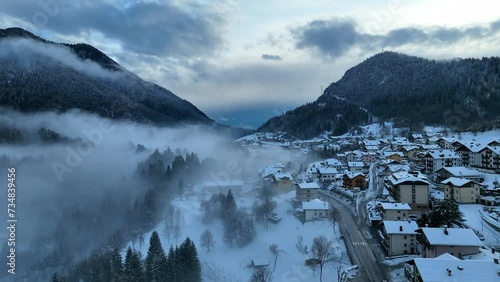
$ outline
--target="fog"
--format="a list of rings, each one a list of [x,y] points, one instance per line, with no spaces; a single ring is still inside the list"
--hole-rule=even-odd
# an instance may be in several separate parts
[[[64,45],[56,45],[49,43],[45,43],[29,39],[10,39],[0,41],[0,58],[10,58],[13,53],[21,54],[21,56],[15,56],[21,66],[28,68],[37,60],[43,57],[83,73],[90,76],[102,78],[115,79],[124,75],[124,72],[114,72],[106,70],[96,63],[89,60],[82,60],[75,56],[74,52],[68,47]]]
[[[22,144],[0,144],[0,183],[3,193],[7,193],[7,167],[16,167],[16,181],[17,241],[18,262],[26,273],[34,274],[28,267],[38,263],[49,265],[53,271],[74,263],[86,256],[96,247],[106,242],[106,237],[125,223],[127,212],[136,200],[142,201],[148,187],[177,185],[160,180],[143,178],[138,172],[138,163],[145,161],[157,148],[160,153],[169,148],[178,154],[195,153],[201,161],[209,159],[215,160],[208,170],[182,180],[194,186],[203,181],[247,180],[256,177],[258,168],[278,162],[285,163],[293,160],[293,155],[288,151],[278,148],[263,148],[258,151],[248,152],[228,137],[204,126],[186,126],[175,128],[164,128],[122,121],[113,121],[76,110],[61,114],[50,112],[46,113],[26,114],[0,107],[0,126],[19,129],[25,137]],[[71,261],[49,263],[47,258],[64,238],[71,238]],[[42,142],[35,136],[42,126],[78,142]],[[84,232],[88,224],[95,224],[96,228],[102,228],[92,239]],[[4,242],[7,235],[6,228],[0,228],[0,240]],[[0,210],[5,211],[7,202],[2,200],[0,204]],[[5,224],[7,214],[2,211],[0,218]],[[0,253],[5,253],[6,244],[1,244]],[[143,145],[146,150],[137,150],[137,144]],[[80,214],[91,215],[87,222]],[[156,195],[168,199],[168,193]],[[0,262],[5,263],[5,255]]]

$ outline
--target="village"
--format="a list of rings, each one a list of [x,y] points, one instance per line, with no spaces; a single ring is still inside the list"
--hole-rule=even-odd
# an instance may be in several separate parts
[[[481,133],[443,133],[435,130],[429,132],[411,133],[404,137],[375,138],[371,132],[364,136],[347,134],[340,137],[325,137],[302,141],[291,141],[278,134],[258,134],[238,140],[245,146],[277,146],[294,151],[305,156],[316,154],[320,159],[293,169],[280,163],[268,165],[259,171],[263,181],[271,184],[279,195],[295,190],[295,197],[291,200],[295,216],[303,222],[339,220],[341,233],[352,264],[360,269],[356,281],[379,281],[376,268],[392,271],[390,280],[397,281],[498,281],[500,270],[498,251],[500,247],[500,145],[500,135],[497,131]],[[458,216],[438,221],[438,213],[447,218],[449,211],[455,209]],[[374,259],[367,259],[366,252],[373,252],[376,258],[381,258],[385,265],[381,265]],[[353,232],[360,232],[360,237],[353,241]]]

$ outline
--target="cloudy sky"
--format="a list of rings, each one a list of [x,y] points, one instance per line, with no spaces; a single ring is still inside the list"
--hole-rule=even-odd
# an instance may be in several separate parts
[[[346,70],[384,49],[432,58],[499,56],[500,41],[500,3],[496,0],[457,1],[447,0],[422,0],[418,1],[400,0],[251,0],[192,1],[174,0],[92,0],[80,1],[58,0],[17,0],[0,2],[0,28],[19,26],[50,40],[74,43],[86,42],[100,49],[131,71],[145,79],[153,81],[171,90],[179,96],[192,102],[215,119],[236,119],[242,125],[259,122],[252,120],[252,115],[261,120],[317,98],[325,87],[339,79]]]

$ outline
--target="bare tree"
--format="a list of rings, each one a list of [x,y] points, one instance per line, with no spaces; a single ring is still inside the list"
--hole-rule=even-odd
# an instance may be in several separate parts
[[[313,239],[313,243],[311,249],[311,254],[312,264],[319,268],[320,272],[320,282],[322,282],[322,276],[323,268],[326,264],[330,263],[335,259],[334,250],[332,246],[332,242],[322,235]]]
[[[176,240],[176,244],[178,241],[178,240],[181,236],[181,229],[179,224],[175,224],[177,225],[174,225],[173,230],[173,235]]]
[[[269,247],[270,252],[274,255],[274,261],[273,272],[275,271],[278,255],[280,251],[278,248],[279,247],[275,244],[271,244]]]
[[[200,242],[201,240],[201,246],[207,249],[207,252],[209,252],[211,247],[212,248],[215,244],[215,243],[213,235],[209,230],[205,230],[202,234],[201,237]]]
[[[330,205],[328,213],[328,219],[331,223],[333,228],[333,232],[335,233],[336,223],[338,216],[338,212],[336,208],[332,205]]]
[[[262,267],[255,269],[250,278],[249,282],[271,282],[273,277],[272,278],[272,273],[269,269]]]
[[[300,234],[297,238],[296,247],[300,253],[304,255],[307,254],[307,246],[304,246],[303,242],[303,238]]]

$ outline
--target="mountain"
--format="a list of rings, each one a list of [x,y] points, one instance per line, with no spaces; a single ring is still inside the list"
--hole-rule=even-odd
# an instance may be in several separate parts
[[[168,90],[155,84],[148,82],[129,72],[101,51],[87,44],[61,44],[48,41],[20,28],[0,29],[0,106],[6,106],[24,112],[53,111],[64,112],[71,109],[78,109],[108,118],[129,120],[160,125],[176,125],[181,123],[217,125],[201,111],[189,102],[178,97]]]
[[[263,132],[279,130],[300,138],[310,138],[326,131],[333,131],[335,135],[345,133],[349,128],[369,122],[393,120],[397,125],[404,126],[417,130],[424,125],[444,125],[460,130],[480,130],[500,125],[500,72],[500,58],[496,57],[477,59],[457,59],[436,61],[392,52],[382,52],[348,70],[340,80],[329,85],[316,101],[271,119],[258,129]]]

